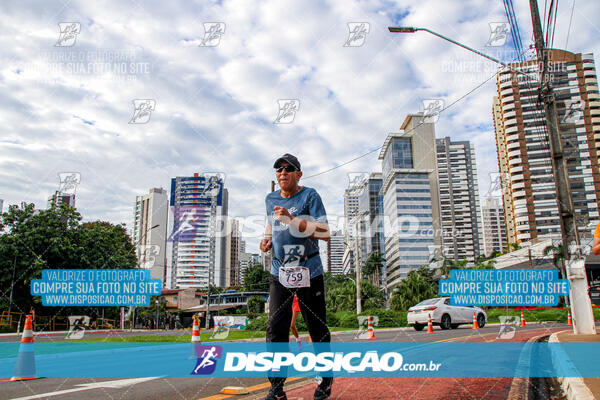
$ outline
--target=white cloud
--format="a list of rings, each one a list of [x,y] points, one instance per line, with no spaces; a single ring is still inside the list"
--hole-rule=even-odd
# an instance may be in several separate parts
[[[376,0],[350,3],[346,1],[316,2],[271,1],[250,3],[242,0],[195,4],[184,2],[68,2],[20,2],[2,5],[1,19],[5,33],[0,39],[3,51],[0,61],[0,175],[3,183],[0,195],[8,205],[28,200],[44,208],[47,196],[58,187],[57,172],[81,171],[77,205],[86,220],[102,219],[130,224],[134,199],[152,187],[170,188],[170,178],[195,172],[220,171],[227,173],[231,215],[240,216],[264,213],[263,197],[269,189],[273,159],[286,151],[299,155],[306,176],[333,167],[381,145],[388,132],[397,131],[407,113],[418,111],[422,98],[443,98],[448,105],[494,73],[496,65],[424,32],[404,35],[388,33],[387,26],[400,24],[427,27],[478,49],[496,54],[497,50],[484,47],[489,37],[489,22],[506,21],[503,6],[471,1],[414,0],[397,3]],[[492,97],[496,91],[494,79],[444,113],[435,127],[438,136],[472,141],[476,148],[481,191],[488,186],[488,173],[497,169],[491,112]],[[343,213],[342,198],[347,172],[380,170],[377,152],[305,183],[319,190],[331,216]],[[600,4],[589,2],[576,5],[567,50],[600,54],[596,21],[600,13]],[[291,125],[272,124],[277,114],[277,99],[300,99],[300,109]],[[227,25],[219,47],[197,47],[204,34],[203,22],[223,22]],[[147,124],[128,124],[133,114],[133,99],[155,99],[156,108]],[[73,47],[53,47],[58,38],[58,22],[81,23],[81,31]],[[348,36],[348,22],[368,22],[371,28],[362,47],[342,47]],[[555,43],[564,47],[571,3],[560,4]],[[515,4],[525,47],[530,43],[530,17],[526,3]],[[249,250],[255,250],[257,242],[249,241]],[[103,62],[110,54],[117,58]]]

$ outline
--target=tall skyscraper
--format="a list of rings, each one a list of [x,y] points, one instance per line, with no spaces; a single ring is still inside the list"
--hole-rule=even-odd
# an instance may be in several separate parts
[[[481,217],[480,213],[478,180],[474,147],[469,141],[451,141],[449,137],[436,140],[437,148],[437,164],[439,181],[443,250],[443,255],[455,261],[459,261],[465,259],[472,263],[483,251]]]
[[[388,291],[398,285],[411,271],[429,263],[432,248],[441,245],[439,195],[434,124],[421,113],[408,115],[402,125],[403,133],[390,133],[386,139],[379,155],[382,165],[384,211],[386,223],[385,228],[386,279]]]
[[[352,225],[351,220],[357,215],[358,211],[358,191],[357,187],[359,182],[355,181],[351,181],[349,187],[345,190],[344,197],[344,213],[345,227],[344,231],[347,241],[351,240],[350,238],[352,235]]]
[[[235,219],[228,219],[226,258],[226,268],[227,272],[225,282],[225,287],[239,285],[239,276],[240,266],[239,259],[241,236],[239,228],[239,221]]]
[[[161,279],[164,285],[166,278],[166,250],[168,207],[168,201],[167,192],[161,188],[151,188],[148,194],[136,197],[134,209],[134,219],[132,233],[132,239],[135,246],[138,263],[139,268],[150,269],[151,279]]]
[[[545,123],[545,113],[538,95],[538,60],[532,60],[521,63],[515,63],[510,66],[524,73],[519,74],[503,67],[497,76],[498,100],[493,108],[497,142],[500,173],[503,190],[507,229],[509,241],[514,230],[516,242],[526,241],[547,235],[559,235],[560,228],[555,187]],[[555,49],[549,51],[550,71],[558,115],[558,124],[568,171],[568,176],[577,225],[583,233],[599,218],[598,209],[600,205],[600,177],[598,151],[600,147],[600,100],[593,54],[577,54]]]
[[[508,159],[506,146],[504,138],[504,126],[502,118],[502,110],[499,99],[495,96],[493,100],[493,110],[494,128],[497,147],[497,155],[498,163],[502,166],[499,174],[493,177],[490,187],[490,192],[495,192],[499,191],[502,200],[502,204],[504,211],[507,243],[516,243],[516,227],[514,223],[507,224],[507,221],[514,221],[514,210],[512,204],[511,185],[509,184],[510,176],[508,173]],[[492,193],[487,194],[492,196]]]
[[[483,205],[481,209],[483,230],[483,241],[484,253],[487,257],[494,251],[501,252],[507,244],[506,228],[505,226],[504,211],[502,206],[497,198],[489,197],[484,200]]]
[[[224,287],[226,279],[226,235],[228,200],[228,192],[224,187],[224,179],[218,174],[206,174],[202,176],[197,173],[190,177],[177,177],[172,179],[171,186],[171,197],[170,201],[174,223],[172,231],[168,239],[172,244],[172,281],[177,288],[199,287],[204,289],[208,286],[210,274],[210,283],[216,286]]]
[[[257,264],[261,263],[261,257],[255,253],[251,253],[241,252],[239,256],[240,264],[240,285],[243,285],[247,269]]]
[[[327,240],[327,271],[334,275],[343,274],[343,260],[345,248],[344,241],[344,236],[341,231],[335,231],[331,233],[329,242]]]
[[[367,260],[373,253],[379,253],[382,257],[385,252],[384,243],[384,238],[383,197],[381,193],[381,189],[383,182],[381,173],[371,173],[361,182],[356,191],[358,195],[358,206],[356,214],[351,221],[356,234],[357,244],[353,247],[358,254],[358,259],[363,267]],[[380,278],[385,278],[385,270],[381,270],[382,274],[376,274]]]
[[[3,206],[4,200],[2,199],[0,199],[0,214],[4,213],[3,212]]]
[[[56,191],[48,198],[47,205],[47,209],[55,209],[59,207],[61,203],[64,203],[71,207],[75,208],[75,194],[64,193],[60,191]]]

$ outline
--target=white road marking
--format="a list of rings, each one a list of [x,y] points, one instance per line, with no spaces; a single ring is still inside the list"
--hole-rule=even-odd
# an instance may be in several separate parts
[[[11,400],[29,400],[57,396],[70,393],[99,388],[121,388],[156,379],[160,377],[145,377],[143,378],[138,378],[124,379],[111,381],[95,382],[75,385],[75,388],[68,389],[52,392],[17,398]]]

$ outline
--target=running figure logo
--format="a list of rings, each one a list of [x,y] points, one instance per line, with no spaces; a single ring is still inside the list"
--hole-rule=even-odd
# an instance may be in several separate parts
[[[305,249],[305,245],[296,244],[298,245],[283,245],[284,251],[284,258],[283,263],[289,265],[297,265],[301,259],[304,255]]]
[[[370,32],[370,24],[367,22],[352,22],[348,24],[349,34],[348,38],[342,47],[358,47],[362,46],[365,42],[367,34]]]
[[[55,47],[70,47],[74,45],[76,41],[77,36],[80,32],[80,22],[63,22],[58,24],[60,32],[58,40],[55,45]]]
[[[279,109],[278,114],[273,124],[288,124],[293,122],[297,111],[299,110],[300,102],[298,99],[281,99],[277,100]]]
[[[222,355],[222,346],[201,345],[197,345],[195,348],[198,356],[197,363],[194,369],[191,373],[191,375],[208,375],[213,373],[216,369],[217,359],[220,359]]]
[[[208,22],[203,24],[205,32],[204,37],[198,47],[215,47],[219,45],[221,37],[225,34],[226,25],[222,22]]]
[[[561,123],[570,123],[574,124],[579,123],[583,124],[583,111],[585,108],[585,101],[567,100],[565,102],[565,114],[561,119]]]
[[[445,106],[443,99],[423,99],[422,102],[422,109],[424,120],[424,122],[429,123],[436,123],[439,119],[440,113],[444,110]]]
[[[204,218],[204,211],[198,207],[183,207],[173,206],[174,225],[173,230],[167,241],[170,242],[190,242],[196,238],[197,231]]]
[[[519,316],[499,316],[500,324],[500,329],[496,339],[501,340],[508,340],[512,339],[515,335],[516,331],[516,327],[519,321]]]
[[[69,331],[65,338],[65,339],[69,340],[78,339],[83,339],[85,330],[89,326],[90,316],[68,316],[69,324]]]
[[[77,187],[80,183],[81,177],[79,172],[65,172],[63,173],[58,173],[59,178],[60,182],[59,190],[61,193],[74,194]]]
[[[133,99],[134,109],[134,114],[128,124],[143,124],[147,123],[150,119],[152,113],[155,109],[156,103],[154,99]]]
[[[497,47],[504,46],[508,38],[510,31],[509,24],[506,22],[489,22],[490,32],[490,36],[486,46],[493,47]]]

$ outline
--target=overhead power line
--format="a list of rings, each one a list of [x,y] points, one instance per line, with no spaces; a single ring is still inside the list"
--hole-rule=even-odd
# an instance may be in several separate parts
[[[336,166],[303,178],[304,180],[328,173],[351,163],[355,161],[380,150],[384,146],[382,145],[374,149],[364,153],[352,159],[342,163]],[[439,112],[440,114],[453,106],[477,90],[497,75],[498,71],[475,87],[445,107]],[[421,122],[415,126],[411,129],[403,131],[406,133],[409,133],[415,130],[426,122]]]
[[[575,1],[576,0],[573,0],[572,3],[571,16],[570,14],[569,24],[567,32],[567,34],[565,46],[565,50],[568,50],[568,46],[569,36],[571,28],[572,20],[574,11]]]

